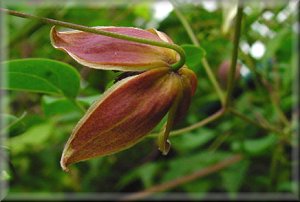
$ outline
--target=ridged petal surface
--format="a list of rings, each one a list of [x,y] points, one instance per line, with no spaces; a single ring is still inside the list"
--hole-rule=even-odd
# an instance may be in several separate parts
[[[98,156],[102,156],[114,153],[127,148],[138,142],[158,124],[168,111],[171,106],[174,99],[177,95],[179,87],[178,84],[178,75],[174,73],[168,68],[159,68],[147,71],[136,76],[129,77],[118,82],[107,91],[104,94],[88,111],[84,117],[79,121],[67,143],[64,150],[61,161],[62,169],[67,170],[67,165],[80,161],[92,158]]]
[[[109,37],[81,31],[72,31],[58,32],[55,27],[53,27],[50,34],[51,40],[54,47],[65,51],[79,63],[88,67],[99,69],[110,70],[133,71],[142,71],[160,67],[167,67],[176,62],[176,52],[170,49],[139,43]],[[115,33],[162,42],[172,43],[171,39],[166,34],[153,30],[149,31],[130,27],[94,27],[95,29]]]

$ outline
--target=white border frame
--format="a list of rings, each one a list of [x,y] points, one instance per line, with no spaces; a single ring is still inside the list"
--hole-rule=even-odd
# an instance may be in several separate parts
[[[266,200],[282,201],[291,200],[299,200],[299,125],[299,104],[300,85],[299,78],[299,58],[297,58],[296,64],[298,68],[296,68],[295,81],[293,88],[293,92],[295,93],[295,104],[296,102],[295,110],[293,114],[293,121],[298,124],[294,133],[294,141],[298,143],[298,145],[293,149],[291,154],[296,163],[293,167],[292,172],[294,181],[296,182],[296,193],[267,193],[269,192],[261,193],[238,193],[235,199],[238,200],[257,200],[261,201]],[[45,193],[17,193],[9,194],[3,199],[6,201],[21,201],[25,200],[36,201],[63,201],[61,200],[70,201],[77,201],[88,200],[92,201],[107,200],[117,200],[128,195],[133,193],[87,193],[64,193],[56,192],[54,193],[49,192]],[[68,3],[76,3],[76,6],[91,4],[94,4],[100,6],[106,6],[119,5],[131,3],[136,3],[141,2],[138,0],[118,0],[114,1],[108,0],[103,0],[99,1],[95,0],[87,0],[83,1],[77,0],[68,0],[64,1],[58,0],[41,0],[39,5],[38,1],[31,0],[24,0],[27,2],[34,1],[37,6],[54,5],[64,5]],[[161,193],[160,196],[154,194],[151,196],[144,199],[138,199],[141,200],[159,200],[164,199],[180,201],[181,200],[187,200],[187,193]],[[227,201],[231,200],[227,193],[219,193],[207,192],[204,200],[214,200]],[[0,35],[0,47],[2,47],[5,42],[7,31],[4,24],[5,14],[0,12],[0,28],[1,26]],[[8,192],[8,185],[4,182],[0,181],[0,200],[2,200],[3,195]],[[275,4],[292,2],[296,2],[297,7],[299,8],[299,0],[264,0]],[[8,5],[13,5],[18,3],[18,0],[5,0],[0,2],[0,7],[4,8]],[[295,41],[295,46],[293,50],[299,52],[299,37],[296,36]],[[183,0],[181,2],[190,3],[200,3],[202,0]],[[5,53],[0,53],[0,62],[7,58]],[[0,168],[7,168],[7,163],[3,163],[2,158],[1,161]],[[299,10],[297,14],[298,24],[298,34],[300,33],[299,24]],[[5,107],[0,99],[0,112]],[[193,198],[198,198],[197,194],[189,193],[188,196],[193,196]],[[0,85],[5,79],[5,75],[0,78]],[[5,137],[1,137],[0,142],[5,141]],[[0,127],[4,124],[0,119]],[[217,0],[204,0],[202,1],[219,1]],[[262,2],[259,0],[250,0],[252,1]],[[6,94],[0,94],[0,98],[5,95]],[[247,3],[247,0],[243,0],[244,3]],[[156,2],[154,1],[148,0],[148,2]],[[0,70],[4,70],[2,66]]]

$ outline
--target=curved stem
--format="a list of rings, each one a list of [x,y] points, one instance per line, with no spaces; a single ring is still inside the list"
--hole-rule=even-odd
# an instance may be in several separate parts
[[[165,127],[163,127],[163,131],[158,135],[158,143],[159,149],[162,153],[163,155],[167,155],[170,149],[171,145],[168,139],[170,132],[173,126],[176,114],[178,107],[179,104],[182,99],[183,94],[182,92],[178,94],[174,101],[174,102],[171,107],[168,114],[168,118]]]
[[[250,123],[256,126],[266,130],[269,131],[271,131],[279,134],[283,134],[284,133],[280,130],[272,126],[268,125],[263,125],[258,122],[251,119],[246,116],[238,111],[232,108],[228,108],[229,112],[234,115],[238,117],[246,122]]]
[[[170,135],[174,136],[184,133],[188,131],[190,131],[203,126],[216,120],[222,116],[225,112],[223,108],[221,109],[220,110],[199,122],[184,128],[178,130],[172,131]]]
[[[222,116],[225,112],[225,111],[222,107],[221,109],[208,117],[204,119],[199,122],[184,128],[172,131],[170,134],[170,136],[176,136],[192,130],[196,129],[205,125],[216,120]],[[152,134],[150,134],[146,137],[150,137],[154,138],[157,137],[158,134],[154,133]]]
[[[223,107],[225,104],[225,97],[223,92],[220,87],[219,83],[217,82],[216,77],[215,77],[213,72],[212,71],[210,66],[206,58],[202,58],[202,61],[201,62],[209,78],[217,93],[219,97],[220,101]]]
[[[224,94],[220,87],[219,83],[218,83],[214,74],[212,71],[210,66],[206,58],[204,56],[201,60],[201,63],[204,68],[206,73],[216,92],[217,93],[222,104],[223,106],[225,103],[225,99]],[[200,47],[200,44],[198,40],[189,23],[179,9],[177,9],[175,3],[174,5],[174,1],[171,1],[172,5],[173,3],[174,11],[175,13],[185,29],[192,42],[195,46]]]
[[[194,45],[200,47],[200,44],[198,40],[189,23],[181,12],[181,11],[177,9],[177,7],[172,0],[171,2],[173,6],[173,9],[175,13],[181,22],[187,33],[191,40]]]
[[[32,15],[29,14],[16,11],[0,8],[0,11],[7,13],[7,14],[23,18],[38,20],[44,23],[65,27],[73,29],[82,31],[96,34],[105,36],[119,39],[129,41],[146,44],[161,47],[168,48],[173,50],[177,52],[180,56],[180,60],[176,63],[175,63],[170,66],[175,70],[177,70],[181,68],[185,63],[185,53],[183,49],[179,46],[174,44],[172,44],[165,42],[155,41],[147,39],[134,37],[122,34],[119,34],[96,29],[94,28],[76,24],[60,21],[48,18],[41,17]]]
[[[243,156],[240,154],[236,154],[225,159],[210,166],[203,168],[202,168],[195,172],[188,175],[183,176],[167,182],[153,186],[145,190],[138,192],[126,195],[122,198],[119,200],[124,201],[129,201],[140,200],[150,196],[156,193],[166,191],[172,189],[181,185],[186,184],[200,178],[211,174],[221,170],[230,166],[242,160],[243,160]]]

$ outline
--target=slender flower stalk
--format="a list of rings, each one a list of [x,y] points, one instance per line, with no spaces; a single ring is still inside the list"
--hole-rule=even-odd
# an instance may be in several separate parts
[[[233,91],[234,83],[234,79],[236,71],[237,60],[238,56],[239,44],[241,29],[242,20],[243,12],[243,7],[239,5],[236,18],[235,30],[234,34],[234,38],[233,45],[234,43],[233,51],[230,68],[229,76],[227,86],[227,92],[225,102],[225,108],[227,109],[230,104],[232,91]]]
[[[85,26],[57,20],[36,16],[21,12],[0,8],[0,11],[7,13],[7,14],[23,18],[27,18],[31,19],[38,20],[47,24],[48,24],[65,27],[68,28],[82,31],[95,34],[106,36],[123,40],[135,42],[144,44],[148,44],[154,46],[163,47],[174,50],[175,51],[179,54],[180,58],[176,63],[172,64],[170,64],[172,68],[172,69],[177,70],[181,68],[185,63],[185,53],[183,49],[179,46],[175,44],[171,44],[166,42],[149,40],[149,39],[134,37],[122,34],[115,33],[97,29],[90,27]]]
[[[216,92],[219,97],[220,101],[222,104],[223,106],[225,103],[225,97],[223,92],[218,82],[217,81],[215,76],[211,69],[211,68],[206,58],[204,56],[201,60],[202,66],[203,64],[204,69],[207,74],[210,81]],[[171,1],[172,5],[173,3],[174,11],[175,13],[182,24],[191,40],[195,46],[200,47],[200,43],[197,38],[190,25],[187,20],[182,13],[176,6],[174,2],[175,1]]]

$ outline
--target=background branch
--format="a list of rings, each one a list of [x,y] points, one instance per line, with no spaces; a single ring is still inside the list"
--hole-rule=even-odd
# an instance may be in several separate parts
[[[236,163],[241,160],[242,160],[242,155],[238,154],[231,157],[217,163],[213,165],[195,172],[189,175],[183,176],[174,180],[172,180],[168,182],[157,185],[143,191],[131,194],[128,195],[120,200],[129,201],[142,199],[148,197],[157,192],[167,191],[176,187],[187,183],[195,180],[213,173],[221,170],[231,165]]]
[[[181,129],[175,130],[170,133],[170,136],[175,136],[183,134],[186,132],[193,130],[208,124],[216,120],[221,117],[224,113],[225,111],[222,109],[221,109],[218,111],[206,118],[197,123],[194,124]],[[148,137],[157,137],[158,133],[154,133],[147,136]]]
[[[229,112],[243,120],[249,123],[265,130],[274,132],[280,134],[284,133],[280,130],[274,127],[273,126],[260,124],[260,123],[249,118],[236,110],[232,108],[231,109],[230,107]]]
[[[227,87],[227,91],[225,103],[225,108],[226,108],[230,105],[231,97],[232,92],[234,87],[234,80],[236,69],[237,61],[238,57],[239,43],[241,30],[241,26],[243,13],[243,7],[239,6],[238,5],[238,9],[236,17],[236,22],[235,26],[234,39],[233,44],[234,44],[232,56],[230,69]]]

